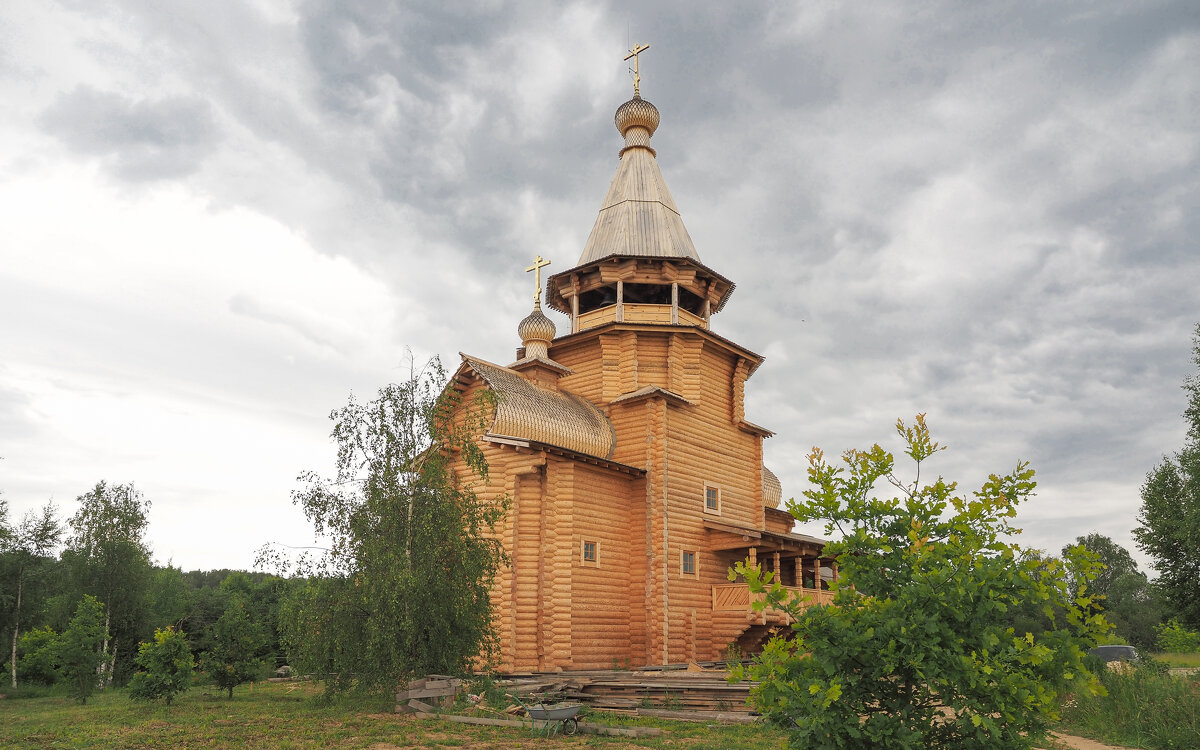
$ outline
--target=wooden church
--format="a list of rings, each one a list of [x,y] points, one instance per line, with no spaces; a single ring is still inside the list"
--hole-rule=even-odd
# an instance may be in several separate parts
[[[754,613],[747,584],[727,580],[730,566],[747,558],[777,572],[785,585],[801,589],[810,602],[829,601],[828,581],[837,573],[822,556],[823,540],[791,532],[794,519],[782,509],[779,479],[763,464],[763,441],[773,433],[747,419],[743,407],[745,384],[763,362],[762,356],[712,331],[711,320],[729,301],[735,283],[702,263],[659,169],[651,139],[661,121],[657,107],[639,96],[636,73],[634,97],[616,109],[615,124],[624,141],[617,170],[577,264],[547,278],[546,304],[570,317],[570,329],[562,333],[541,310],[540,256],[531,268],[538,276],[533,312],[517,325],[521,345],[515,362],[505,366],[464,354],[451,384],[469,399],[481,388],[494,392],[495,405],[482,439],[491,472],[484,494],[509,493],[508,516],[496,529],[511,559],[492,592],[502,671],[556,671],[722,659],[732,643],[751,651],[786,615],[773,611]]]

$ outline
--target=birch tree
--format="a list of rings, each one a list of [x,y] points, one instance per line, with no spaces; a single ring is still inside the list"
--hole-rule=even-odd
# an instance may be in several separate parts
[[[29,609],[27,585],[43,578],[45,572],[54,561],[50,556],[53,549],[59,542],[63,531],[53,503],[48,503],[39,511],[28,511],[18,525],[8,528],[0,538],[0,551],[3,555],[6,598],[5,606],[12,629],[11,640],[11,686],[17,688],[17,651],[23,618]]]
[[[144,538],[150,504],[132,484],[110,485],[101,480],[91,491],[77,497],[81,507],[69,522],[72,532],[62,557],[80,590],[103,602],[105,637],[101,648],[105,658],[99,670],[100,686],[110,684],[117,669],[118,650],[122,648],[128,653],[134,652],[146,605],[146,591],[151,570],[149,550]]]
[[[447,375],[435,359],[400,383],[383,387],[374,399],[364,404],[351,397],[347,405],[331,414],[337,451],[336,474],[331,480],[309,471],[299,477],[304,486],[292,496],[329,546],[325,553],[302,560],[299,572],[310,577],[309,584],[290,598],[280,616],[294,666],[327,675],[326,689],[387,692],[417,673],[464,673],[476,659],[494,649],[489,591],[503,556],[499,542],[490,536],[491,527],[502,517],[505,501],[486,502],[473,491],[474,483],[487,481],[487,463],[476,439],[487,403],[461,404],[459,392],[443,387]]]

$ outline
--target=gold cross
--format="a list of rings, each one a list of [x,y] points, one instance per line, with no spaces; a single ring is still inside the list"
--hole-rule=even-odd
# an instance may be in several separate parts
[[[647,44],[640,45],[636,44],[623,59],[627,61],[631,58],[635,59],[634,78],[634,92],[635,96],[640,96],[640,83],[639,60],[639,54],[649,49],[651,45]]]
[[[544,260],[539,254],[535,259],[534,264],[524,270],[527,272],[535,272],[535,304],[540,304],[540,297],[541,289],[540,274],[541,268],[551,264],[550,260]]]

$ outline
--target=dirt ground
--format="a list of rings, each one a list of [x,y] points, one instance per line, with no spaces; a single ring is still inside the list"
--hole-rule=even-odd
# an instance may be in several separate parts
[[[1068,735],[1053,733],[1051,736],[1064,746],[1072,748],[1074,750],[1129,750],[1121,746],[1109,745],[1090,739]]]

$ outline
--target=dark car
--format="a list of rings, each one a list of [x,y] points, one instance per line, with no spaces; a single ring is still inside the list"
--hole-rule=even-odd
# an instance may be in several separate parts
[[[1128,645],[1100,645],[1088,651],[1088,655],[1096,657],[1106,663],[1117,662],[1126,662],[1137,663],[1141,661],[1141,657],[1136,648]]]

